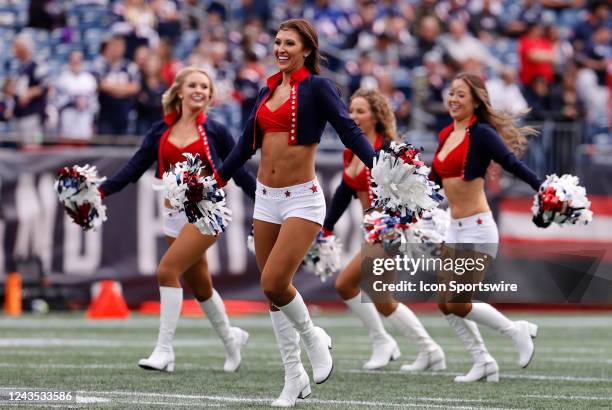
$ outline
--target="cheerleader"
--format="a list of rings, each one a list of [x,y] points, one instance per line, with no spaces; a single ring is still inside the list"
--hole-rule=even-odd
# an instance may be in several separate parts
[[[327,122],[331,123],[343,141],[368,167],[372,167],[375,152],[360,129],[350,117],[335,85],[329,80],[320,76],[320,58],[317,34],[311,24],[301,18],[282,22],[275,37],[273,53],[279,72],[267,79],[267,85],[260,92],[241,139],[220,168],[214,174],[221,186],[261,147],[261,158],[258,172],[254,216],[254,238],[257,262],[261,273],[261,286],[271,305],[270,314],[285,370],[285,384],[280,396],[271,406],[293,407],[297,398],[307,397],[311,391],[309,378],[301,363],[299,343],[301,338],[311,363],[315,383],[320,384],[327,380],[333,368],[330,337],[323,329],[314,326],[302,297],[292,284],[293,276],[321,228],[325,217],[325,199],[315,175],[315,157],[317,145]]]
[[[224,368],[226,372],[235,372],[241,364],[241,349],[250,337],[246,331],[230,325],[222,299],[213,287],[205,251],[217,241],[218,236],[204,235],[193,225],[188,223],[185,214],[171,209],[167,199],[163,216],[163,231],[169,247],[160,262],[157,272],[161,304],[159,333],[155,348],[149,357],[137,363],[143,369],[173,372],[175,359],[172,344],[183,301],[183,291],[180,281],[182,276],[198,301],[224,345],[226,358]],[[185,160],[183,153],[199,154],[205,164],[202,173],[210,176],[234,147],[233,137],[225,126],[207,117],[205,112],[214,94],[213,82],[206,71],[193,67],[187,67],[179,72],[170,88],[163,94],[162,103],[165,116],[163,120],[153,125],[144,138],[142,145],[126,165],[101,185],[100,190],[103,196],[108,196],[123,189],[129,182],[136,182],[149,167],[157,161],[156,176],[161,177],[165,171],[171,170],[175,163]],[[237,183],[249,197],[254,198],[255,182],[253,176],[241,167],[234,176]]]
[[[469,243],[482,245],[476,247],[477,252],[495,257],[499,240],[497,227],[489,207],[484,190],[484,176],[492,159],[505,169],[524,181],[537,191],[541,182],[535,174],[516,158],[510,147],[518,149],[527,135],[535,133],[533,129],[526,127],[518,128],[514,125],[515,117],[493,110],[483,80],[472,74],[460,73],[452,81],[448,98],[448,111],[454,121],[439,133],[439,144],[434,157],[432,167],[433,178],[443,186],[451,212],[451,222],[446,239],[447,244]],[[455,382],[472,382],[484,379],[496,383],[499,379],[499,370],[496,361],[488,352],[476,323],[491,327],[513,341],[519,353],[519,365],[524,368],[530,363],[534,352],[533,339],[537,334],[537,325],[524,321],[511,321],[488,303],[450,303],[442,300],[438,306],[473,358],[473,366],[467,374],[455,378]]]
[[[400,352],[397,342],[386,332],[380,317],[379,313],[386,317],[391,324],[411,341],[419,346],[420,350],[415,363],[403,365],[401,369],[407,371],[413,371],[430,369],[442,371],[446,367],[444,353],[439,345],[435,343],[416,316],[406,305],[393,301],[389,303],[362,303],[362,293],[360,288],[361,276],[362,255],[360,251],[341,272],[335,282],[336,290],[353,313],[357,315],[368,330],[373,348],[370,360],[363,365],[363,369],[372,370],[382,368],[391,361],[399,358]],[[395,118],[390,105],[384,96],[377,90],[358,89],[351,98],[349,110],[351,116],[367,137],[369,142],[377,150],[393,141],[398,141],[395,131]],[[371,208],[372,196],[369,180],[369,171],[348,147],[343,153],[344,171],[342,180],[335,192],[323,226],[324,235],[331,235],[335,224],[346,209],[353,197],[358,198],[364,210]]]

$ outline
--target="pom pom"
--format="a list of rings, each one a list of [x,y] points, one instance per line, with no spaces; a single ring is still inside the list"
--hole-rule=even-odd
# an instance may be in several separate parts
[[[589,209],[591,204],[587,197],[585,188],[579,185],[579,181],[578,177],[572,175],[566,174],[560,177],[555,174],[548,176],[542,184],[534,198],[532,209],[534,223],[540,227],[547,227],[554,222],[560,225],[569,223],[574,224],[578,223],[587,225],[590,221],[591,223],[593,212]]]
[[[203,235],[218,235],[226,229],[231,219],[231,211],[227,208],[225,200],[225,193],[218,185],[213,176],[200,176],[202,165],[199,155],[193,155],[189,153],[184,153],[186,160],[176,164],[173,170],[163,174],[163,186],[166,191],[166,195],[172,207],[186,214],[188,221],[199,229]]]
[[[430,168],[426,166],[419,156],[420,151],[411,145],[403,143],[399,144],[392,142],[389,147],[380,151],[378,158],[374,160],[374,166],[370,172],[374,183],[372,190],[376,198],[372,207],[380,208],[391,213],[399,212],[400,215],[405,217],[418,216],[422,212],[436,208],[443,198],[437,191],[440,187],[429,179]]]
[[[99,189],[100,183],[106,179],[103,177],[99,177],[95,166],[86,165],[82,167],[76,165],[70,168],[66,166],[58,171],[58,177],[55,183],[55,188],[58,194],[59,199],[68,214],[76,224],[80,226],[86,231],[90,229],[97,230],[107,218],[106,215],[106,206],[102,204],[102,198]]]
[[[381,244],[386,251],[390,251],[408,242],[415,242],[414,236],[407,234],[413,221],[412,217],[403,216],[398,212],[392,213],[379,211],[375,210],[366,214],[363,221],[363,230],[365,242],[371,244]]]
[[[342,245],[339,239],[332,234],[325,235],[324,231],[320,231],[311,246],[304,258],[303,262],[306,269],[320,278],[323,283],[341,269],[341,262],[340,258],[342,250]]]
[[[434,244],[444,243],[445,241],[446,232],[450,225],[450,214],[448,211],[438,208],[432,209],[434,210],[424,212],[414,225],[413,229],[411,229],[412,234],[419,240],[414,242],[420,242],[427,245]]]

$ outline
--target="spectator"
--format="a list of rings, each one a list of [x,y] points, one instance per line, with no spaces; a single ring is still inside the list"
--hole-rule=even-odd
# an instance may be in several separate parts
[[[357,48],[360,50],[371,50],[375,41],[373,29],[377,16],[377,5],[375,1],[369,0],[365,0],[358,5],[358,14],[351,16],[352,28],[347,35],[343,48]]]
[[[161,75],[164,82],[168,88],[173,82],[175,77],[178,72],[182,67],[181,62],[174,57],[173,53],[172,44],[168,39],[162,38],[157,49],[157,53],[159,57],[161,65]]]
[[[554,69],[556,78],[561,78],[563,75],[566,68],[573,60],[574,52],[572,45],[568,40],[561,37],[559,27],[551,25],[545,28],[545,36],[551,43],[553,47],[554,59]]]
[[[4,82],[0,91],[0,122],[8,122],[12,119],[16,103],[15,88],[15,82],[12,78],[7,78]]]
[[[507,12],[505,30],[506,34],[512,37],[520,37],[524,35],[528,28],[529,22],[534,22],[540,19],[544,11],[544,9],[538,0],[523,0],[522,2],[518,2],[511,4],[510,8]]]
[[[142,45],[135,50],[134,55],[133,61],[137,68],[141,76],[142,76],[145,71],[150,58],[151,58],[151,51],[146,45]]]
[[[552,87],[547,79],[541,75],[535,75],[528,86],[525,91],[525,96],[528,104],[531,108],[528,119],[538,121],[550,120],[554,119],[555,113],[559,111],[560,106],[557,97],[551,90]]]
[[[519,39],[518,46],[519,61],[520,65],[519,77],[523,85],[529,85],[533,82],[534,78],[540,76],[548,83],[552,82],[554,78],[554,72],[555,54],[552,42],[544,36],[544,26],[538,21],[532,21],[528,26],[526,34]]]
[[[115,13],[122,17],[123,21],[113,25],[112,29],[113,33],[123,35],[126,40],[126,50],[125,54],[127,58],[131,59],[136,49],[142,45],[146,45],[153,49],[157,48],[159,37],[155,29],[157,24],[157,20],[154,12],[145,0],[125,0],[124,3],[117,4],[115,8]]]
[[[240,0],[240,7],[235,11],[234,18],[241,24],[247,20],[253,18],[257,18],[261,20],[266,27],[271,17],[270,7],[269,0]]]
[[[417,41],[417,45],[420,55],[422,56],[431,51],[436,47],[438,38],[441,30],[439,21],[434,15],[428,15],[423,17],[419,26],[418,25]],[[421,58],[419,66],[423,63]]]
[[[142,73],[140,90],[137,97],[136,109],[137,113],[137,135],[144,135],[151,127],[154,122],[158,121],[163,116],[162,107],[162,95],[165,91],[168,88],[162,79],[161,72],[161,62],[158,56],[152,55],[147,62],[144,72]]]
[[[205,21],[206,16],[206,12],[201,4],[200,0],[183,0],[182,7],[180,12],[182,28],[183,31],[200,31]]]
[[[490,44],[493,42],[493,38],[502,33],[503,30],[499,15],[502,9],[500,0],[482,0],[482,1],[470,3],[474,10],[472,11],[473,15],[469,23],[469,27],[472,34],[481,40],[484,44]]]
[[[59,134],[61,139],[76,140],[90,140],[93,134],[93,130],[94,116],[98,109],[97,94],[97,85],[95,77],[91,74],[83,70],[83,53],[80,51],[74,51],[70,54],[68,68],[61,73],[56,83],[57,99],[57,108],[59,112]]]
[[[474,59],[497,71],[502,68],[501,62],[493,56],[482,42],[468,33],[465,22],[459,19],[452,19],[449,23],[449,33],[440,36],[439,43],[445,53],[451,57],[456,62],[460,65],[470,59]]]
[[[312,23],[319,34],[320,39],[328,43],[336,46],[340,46],[345,43],[347,35],[353,30],[349,19],[344,11],[335,6],[330,0],[316,0],[311,4],[306,6],[304,13],[304,18]]]
[[[390,70],[382,70],[377,74],[378,88],[382,94],[386,96],[392,108],[396,118],[396,122],[398,129],[406,129],[410,123],[412,106],[410,101],[405,94],[396,87]]]
[[[160,38],[168,38],[173,43],[179,40],[181,33],[181,26],[177,3],[173,0],[153,0],[151,3],[151,7],[155,15],[157,22],[157,31]]]
[[[291,19],[298,18],[302,18],[304,11],[304,5],[302,0],[286,0],[284,3],[284,7],[274,7],[271,13],[272,22],[271,27],[278,27],[281,22]]]
[[[606,86],[607,70],[608,63],[612,61],[612,50],[610,34],[610,29],[607,27],[602,25],[594,31],[592,36],[583,50],[579,53],[578,57],[583,64],[594,71],[597,76],[599,86]]]
[[[259,90],[265,77],[265,71],[262,65],[259,63],[257,55],[253,51],[245,50],[245,63],[238,71],[235,85],[237,98],[240,103],[241,109],[241,124],[240,128],[243,128],[256,101]]]
[[[48,68],[45,64],[35,61],[33,57],[34,46],[31,38],[26,34],[21,34],[15,37],[13,44],[13,52],[19,63],[15,84],[15,93],[17,100],[14,112],[15,130],[22,139],[22,143],[26,145],[42,143],[47,97],[47,82]]]
[[[513,114],[519,114],[527,111],[528,105],[523,95],[519,86],[516,81],[516,71],[510,67],[505,67],[501,72],[499,78],[494,78],[486,81],[485,85],[490,98],[491,105],[494,109],[499,110],[506,111]]]
[[[121,135],[127,133],[130,113],[134,107],[134,100],[140,88],[140,77],[136,66],[124,58],[125,50],[125,42],[123,38],[114,35],[103,47],[102,56],[95,62],[95,73],[98,81],[99,91],[99,103],[100,109],[98,121],[98,133],[106,135]]]
[[[580,59],[577,60],[578,72],[576,82],[576,88],[579,99],[584,106],[586,117],[587,130],[586,135],[586,142],[591,142],[593,136],[599,133],[605,132],[609,133],[608,125],[610,113],[608,109],[609,105],[610,91],[608,87],[600,85],[598,80],[597,73],[591,68],[585,65]]]
[[[594,32],[601,26],[608,26],[610,29],[610,18],[609,13],[610,5],[608,1],[604,0],[592,0],[588,8],[588,11],[585,15],[583,20],[578,23],[574,29],[574,37],[572,41],[574,47],[576,51],[582,51],[592,37]]]
[[[38,28],[50,31],[57,28],[61,28],[66,26],[66,15],[65,17],[63,2],[55,0],[31,0],[28,9],[28,27]]]

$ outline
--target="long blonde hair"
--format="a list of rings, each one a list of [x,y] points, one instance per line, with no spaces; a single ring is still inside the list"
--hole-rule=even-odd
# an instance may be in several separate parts
[[[179,97],[179,92],[183,85],[187,76],[195,72],[203,74],[208,78],[210,85],[210,102],[214,98],[215,90],[211,76],[203,69],[193,66],[189,66],[180,70],[177,74],[171,86],[166,90],[162,96],[162,105],[164,114],[168,114],[174,112],[181,113],[182,105],[181,99]],[[209,103],[206,108],[208,108]]]
[[[468,73],[460,73],[455,76],[454,80],[463,80],[468,86],[475,101],[476,107],[474,112],[478,119],[488,123],[496,129],[503,139],[508,147],[519,157],[523,154],[527,146],[528,141],[527,137],[538,133],[534,128],[525,126],[519,127],[517,123],[529,110],[515,114],[508,112],[493,109],[486,89],[483,81],[479,76]]]
[[[369,106],[375,120],[375,131],[382,136],[384,143],[389,143],[392,141],[399,141],[396,131],[396,119],[392,108],[387,98],[377,89],[370,89],[360,88],[352,95],[350,100],[360,97],[366,100]]]

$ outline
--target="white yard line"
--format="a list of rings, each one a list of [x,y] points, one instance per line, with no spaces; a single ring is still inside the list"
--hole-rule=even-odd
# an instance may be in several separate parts
[[[607,401],[612,403],[612,397],[587,396],[576,396],[572,395],[568,396],[550,395],[543,395],[532,394],[528,395],[522,395],[522,397],[541,399],[546,399],[565,400],[572,401],[576,400],[599,401]]]
[[[579,382],[608,382],[612,383],[612,378],[585,377],[575,376],[538,375],[536,374],[520,374],[500,372],[500,378],[518,379],[558,381]],[[463,373],[451,372],[415,372],[415,373],[391,370],[382,372],[377,371],[359,370],[353,369],[355,370],[336,370],[341,373],[376,374],[394,374],[427,376],[431,376],[435,377],[440,376],[455,376],[460,375]]]

